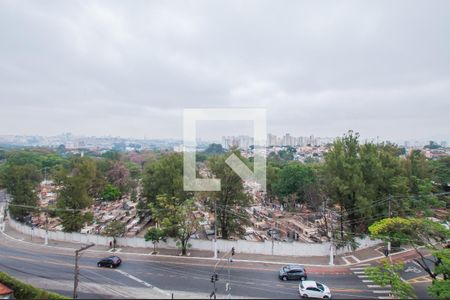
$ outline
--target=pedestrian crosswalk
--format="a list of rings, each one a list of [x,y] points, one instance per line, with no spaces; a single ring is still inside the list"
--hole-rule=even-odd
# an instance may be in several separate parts
[[[383,286],[383,287],[374,283],[374,281],[369,279],[369,276],[365,274],[365,268],[369,267],[371,265],[367,263],[362,263],[350,268],[351,272],[356,276],[367,286],[368,290],[372,291],[374,293],[374,297],[378,298],[379,299],[394,299],[394,298],[391,294],[390,286]]]

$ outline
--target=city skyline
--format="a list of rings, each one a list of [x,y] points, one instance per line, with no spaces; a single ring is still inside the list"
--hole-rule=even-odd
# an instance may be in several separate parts
[[[138,138],[119,136],[110,136],[78,135],[70,133],[62,133],[54,136],[36,135],[4,135],[0,134],[0,144],[38,146],[54,146],[65,145],[71,148],[82,148],[91,145],[110,145],[110,144],[127,142],[131,144],[141,142],[146,144],[149,142],[156,142],[162,144],[179,145],[183,144],[182,138],[156,138],[148,137]],[[333,137],[327,136],[317,136],[313,134],[307,135],[294,135],[287,133],[279,135],[268,132],[266,142],[268,146],[304,146],[309,144],[314,145],[324,145],[330,143],[335,139],[344,136],[342,135]],[[240,134],[234,135],[233,134],[220,136],[214,139],[206,139],[198,136],[196,141],[204,145],[214,143],[220,144],[226,148],[230,145],[247,145],[246,148],[252,144],[253,140],[252,135]],[[427,145],[432,141],[445,147],[448,145],[448,140],[430,139],[421,139],[385,140],[378,137],[371,137],[369,138],[360,138],[361,143],[371,142],[374,143],[391,142],[403,147],[421,147]]]

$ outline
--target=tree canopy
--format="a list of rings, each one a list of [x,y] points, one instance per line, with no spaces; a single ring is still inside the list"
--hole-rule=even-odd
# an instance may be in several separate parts
[[[60,210],[58,214],[62,221],[63,230],[67,232],[76,232],[81,230],[86,224],[92,222],[92,214],[82,211],[92,205],[93,200],[89,193],[92,186],[93,179],[96,177],[96,166],[92,159],[76,157],[71,159],[69,166],[69,168],[63,168],[59,170],[55,178],[57,182],[61,187],[58,192],[57,206]]]
[[[450,237],[450,230],[445,227],[441,224],[422,218],[404,218],[396,217],[381,220],[376,222],[369,227],[372,238],[379,238],[388,241],[411,245],[419,255],[421,259],[414,259],[432,279],[433,283],[428,292],[433,296],[447,300],[450,293],[449,285],[450,279],[450,249],[442,249],[441,245],[446,242]],[[426,257],[418,246],[424,246],[428,249],[432,250],[433,259]],[[430,268],[427,262],[431,262],[434,266],[434,269]],[[438,277],[442,274],[442,278]]]
[[[157,160],[150,161],[145,167],[143,178],[143,196],[150,202],[155,202],[157,195],[166,195],[169,197],[174,197],[183,200],[188,198],[193,194],[184,191],[183,184],[183,156],[178,153],[173,153],[169,154],[163,155]]]
[[[244,233],[244,228],[248,223],[249,217],[244,208],[249,206],[251,204],[251,200],[245,191],[241,177],[232,170],[225,161],[231,153],[228,153],[224,155],[212,158],[208,162],[208,166],[214,176],[221,179],[221,190],[217,192],[212,192],[208,193],[208,203],[212,211],[216,207],[217,214],[216,218],[217,222],[215,225],[223,239],[228,239],[231,235],[236,234],[240,235]],[[232,152],[242,160],[247,161],[240,155],[239,151]]]
[[[186,255],[189,245],[189,241],[192,235],[196,234],[198,227],[198,222],[193,214],[195,207],[195,203],[193,199],[182,200],[175,197],[170,197],[166,195],[158,195],[155,201],[149,205],[153,217],[163,231],[161,233],[162,237],[168,236],[176,239],[180,245],[182,255]],[[147,238],[153,238],[153,232]]]
[[[278,177],[274,185],[274,190],[277,195],[282,199],[292,199],[290,205],[292,209],[296,203],[301,203],[305,201],[305,196],[308,190],[316,181],[316,176],[313,169],[311,165],[307,165],[295,162],[293,162],[288,164],[280,170],[276,177]],[[290,204],[288,202],[284,204]]]

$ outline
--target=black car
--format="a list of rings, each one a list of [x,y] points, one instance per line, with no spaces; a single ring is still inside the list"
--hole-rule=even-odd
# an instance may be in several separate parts
[[[104,258],[97,263],[97,266],[100,267],[104,267],[115,268],[119,266],[120,266],[121,262],[122,262],[120,258],[117,256],[109,256],[111,257]]]
[[[299,265],[288,265],[283,267],[282,267],[279,272],[279,278],[284,281],[289,280],[302,280],[302,281],[307,279],[307,274],[306,270],[303,266]]]

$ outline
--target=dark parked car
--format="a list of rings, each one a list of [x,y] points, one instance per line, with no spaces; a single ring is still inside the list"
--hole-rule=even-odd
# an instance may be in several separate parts
[[[284,281],[289,280],[306,280],[307,278],[307,274],[306,270],[303,266],[299,265],[289,265],[282,267],[279,272],[279,278]]]
[[[111,257],[104,258],[97,263],[97,266],[100,267],[104,267],[115,268],[119,266],[120,266],[121,262],[122,262],[120,258],[117,256],[109,256]]]

